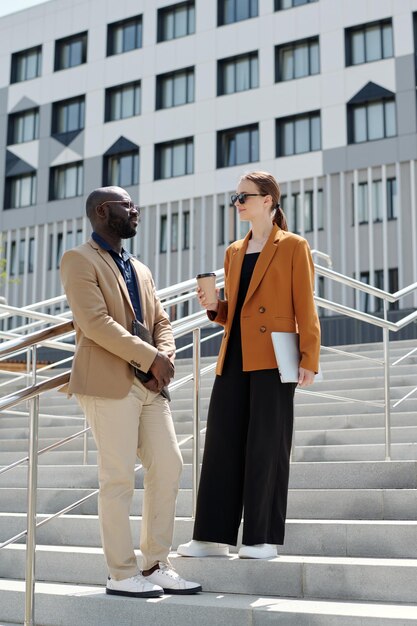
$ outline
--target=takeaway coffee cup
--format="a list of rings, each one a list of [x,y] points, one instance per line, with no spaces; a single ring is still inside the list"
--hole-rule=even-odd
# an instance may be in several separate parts
[[[216,275],[213,271],[208,273],[204,273],[196,275],[197,284],[204,292],[208,303],[216,302],[217,298],[216,287],[215,288],[216,279]]]

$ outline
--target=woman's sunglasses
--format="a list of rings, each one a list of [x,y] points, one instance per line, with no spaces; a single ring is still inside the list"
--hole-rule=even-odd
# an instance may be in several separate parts
[[[232,204],[235,204],[238,200],[240,204],[244,204],[246,200],[247,197],[252,196],[264,196],[268,194],[263,194],[245,193],[242,193],[238,194],[232,194],[231,196],[231,200]]]

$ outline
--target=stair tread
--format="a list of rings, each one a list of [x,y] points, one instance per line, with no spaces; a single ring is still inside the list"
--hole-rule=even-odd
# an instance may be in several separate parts
[[[287,613],[309,613],[313,615],[323,614],[339,617],[347,616],[400,619],[411,619],[417,617],[417,607],[411,604],[372,602],[337,601],[332,599],[302,599],[287,597],[272,596],[264,597],[256,595],[227,593],[220,596],[216,593],[206,592],[193,596],[174,596],[167,594],[163,599],[164,605],[196,607],[199,611],[206,607],[218,608],[220,610],[227,608],[239,608],[254,612],[269,611]],[[40,595],[66,596],[77,603],[82,595],[90,600],[94,600],[94,604],[104,602],[109,606],[109,599],[105,594],[103,586],[36,582],[36,593]],[[24,581],[0,579],[0,591],[14,591],[24,594]],[[127,603],[125,598],[112,597],[111,604],[123,608],[123,612],[137,611],[137,601]],[[141,607],[148,609],[152,606],[156,607],[161,600],[150,600],[139,603]]]

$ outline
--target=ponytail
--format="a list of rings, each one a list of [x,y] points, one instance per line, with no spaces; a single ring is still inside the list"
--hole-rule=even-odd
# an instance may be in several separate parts
[[[277,203],[275,207],[275,213],[273,219],[273,223],[274,223],[281,229],[285,231],[288,231],[288,226],[286,218],[284,213],[279,203]]]

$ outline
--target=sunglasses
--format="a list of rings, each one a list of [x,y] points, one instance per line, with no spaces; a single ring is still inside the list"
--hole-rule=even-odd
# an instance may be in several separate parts
[[[243,193],[239,193],[241,194],[232,194],[231,196],[231,200],[232,204],[235,204],[238,200],[239,204],[244,204],[246,200],[247,197],[252,196],[264,196],[268,194]]]
[[[132,202],[130,200],[130,202],[122,200],[118,201],[113,201],[109,200],[102,203],[96,208],[98,208],[106,204],[122,204],[127,211],[134,209],[139,215],[140,211],[140,207]]]

